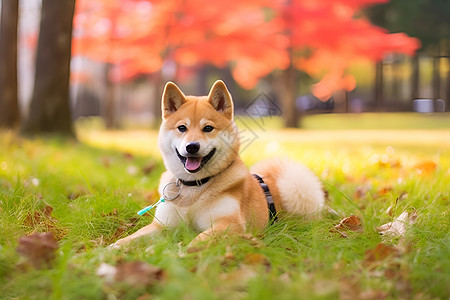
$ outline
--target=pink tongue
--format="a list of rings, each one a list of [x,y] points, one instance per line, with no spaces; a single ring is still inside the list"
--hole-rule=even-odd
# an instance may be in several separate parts
[[[187,157],[186,163],[185,164],[185,168],[190,171],[194,171],[194,170],[198,169],[201,163],[201,158]]]

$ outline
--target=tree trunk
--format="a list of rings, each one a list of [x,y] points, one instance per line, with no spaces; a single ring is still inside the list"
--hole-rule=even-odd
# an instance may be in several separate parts
[[[13,128],[17,127],[20,120],[20,116],[18,102],[17,79],[17,36],[18,14],[18,0],[3,0],[1,13],[0,36],[0,127]]]
[[[284,122],[284,126],[290,128],[295,128],[299,126],[300,119],[300,115],[297,109],[296,104],[296,98],[298,89],[297,82],[297,72],[292,63],[289,68],[283,71],[282,76],[281,88],[280,93],[280,97],[282,109],[282,117]]]
[[[106,128],[109,129],[116,129],[117,127],[116,103],[116,98],[114,86],[110,79],[110,73],[113,66],[111,63],[105,63],[105,98],[103,102],[104,107],[102,110]]]
[[[375,99],[375,108],[377,111],[381,111],[383,106],[383,61],[380,61],[376,63],[375,77],[375,85],[374,89]]]
[[[161,106],[162,96],[164,85],[165,84],[163,81],[161,72],[155,72],[153,81],[155,86],[154,93],[153,97],[150,100],[152,104],[151,107],[152,107],[153,117],[153,124],[151,124],[153,128],[158,128],[161,123],[162,114],[162,110]]]
[[[420,98],[419,92],[420,80],[420,72],[419,55],[417,52],[412,58],[411,65],[412,63],[412,67],[411,88],[411,98],[412,100]]]
[[[445,111],[450,111],[450,68],[447,73],[446,92],[446,104]],[[448,64],[450,67],[450,43],[448,43],[447,46],[447,56]]]
[[[400,102],[401,104],[401,77],[398,75],[402,73],[401,70],[401,60],[400,55],[395,55],[392,57],[394,57],[393,61],[391,65],[392,94],[393,98],[391,104],[391,106],[397,106]]]
[[[70,109],[69,86],[72,30],[72,23],[74,11],[75,0],[43,0],[42,5],[42,11],[40,29],[36,60],[36,67],[35,84],[28,117],[22,129],[23,133],[27,134],[50,133],[56,133],[64,135],[74,136]]]
[[[440,98],[440,48],[441,47],[437,46],[437,51],[434,57],[433,58],[433,66],[432,87],[432,96],[434,101],[435,101]]]

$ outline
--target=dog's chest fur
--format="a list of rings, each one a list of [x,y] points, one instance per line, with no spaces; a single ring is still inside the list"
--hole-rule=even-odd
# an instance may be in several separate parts
[[[198,187],[196,186],[191,187],[181,185],[180,195],[176,199],[166,201],[158,207],[155,217],[165,226],[173,226],[179,224],[180,221],[185,222],[198,231],[202,231],[210,227],[217,219],[231,215],[241,215],[240,201],[231,195],[223,192],[229,185],[221,185],[220,181],[214,178],[206,184]],[[163,176],[161,183],[161,190],[170,181],[166,181]],[[177,190],[174,184],[169,187]]]

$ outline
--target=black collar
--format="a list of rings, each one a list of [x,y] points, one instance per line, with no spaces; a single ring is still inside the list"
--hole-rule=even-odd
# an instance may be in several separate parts
[[[189,181],[185,181],[181,179],[178,180],[184,185],[189,186],[200,186],[208,182],[212,177],[207,177],[200,180]]]
[[[217,175],[218,174],[204,178],[200,180],[187,181],[180,179],[178,179],[181,184],[188,186],[200,186],[208,182],[212,177]],[[232,161],[222,172],[229,168],[235,161]]]

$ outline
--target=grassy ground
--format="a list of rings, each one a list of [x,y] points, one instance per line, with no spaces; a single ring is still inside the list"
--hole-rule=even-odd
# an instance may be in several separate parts
[[[298,218],[283,219],[262,231],[240,237],[227,237],[211,241],[198,251],[188,252],[187,245],[196,233],[184,226],[151,238],[141,240],[122,250],[110,250],[106,245],[150,222],[151,216],[137,218],[136,211],[157,199],[156,189],[163,167],[156,145],[156,131],[115,132],[93,131],[79,132],[81,143],[54,139],[23,140],[7,132],[0,135],[0,299],[304,299],[448,299],[450,295],[450,226],[449,207],[450,165],[450,130],[364,130],[304,131],[290,130],[276,131],[252,128],[243,133],[244,142],[241,154],[247,164],[272,156],[287,156],[300,160],[313,169],[324,181],[330,196],[331,206],[339,215],[327,214],[320,220],[308,221]],[[410,226],[403,237],[382,236],[376,231],[376,227],[391,221],[405,211],[417,210],[417,222]],[[331,229],[342,219],[354,214],[361,219],[363,231],[345,231],[346,238]],[[46,241],[18,240],[24,235],[52,231],[58,242],[54,261]],[[33,267],[44,258],[54,262],[49,265]],[[23,251],[24,244],[33,250],[31,254]],[[393,216],[385,211],[394,205]]]

